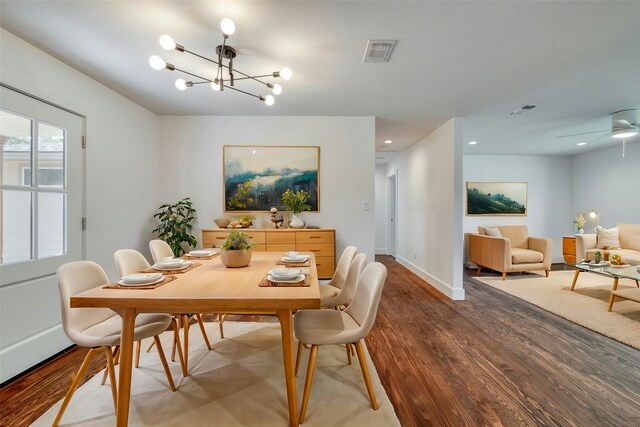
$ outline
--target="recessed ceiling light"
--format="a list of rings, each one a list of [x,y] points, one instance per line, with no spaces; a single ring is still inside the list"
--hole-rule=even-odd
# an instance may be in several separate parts
[[[578,146],[583,146],[587,144],[586,142],[581,142],[579,143],[575,144]]]
[[[471,141],[467,144],[471,145],[475,145],[479,142],[475,141]]]
[[[391,144],[392,142],[392,140],[385,140],[385,142],[384,140],[385,144]]]

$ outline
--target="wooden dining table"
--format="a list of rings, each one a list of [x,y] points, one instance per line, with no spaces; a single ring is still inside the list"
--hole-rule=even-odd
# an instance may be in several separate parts
[[[250,265],[242,268],[226,268],[218,257],[208,260],[195,260],[201,265],[185,273],[176,275],[177,279],[155,289],[107,289],[99,287],[71,297],[71,308],[90,307],[110,308],[122,317],[122,332],[120,346],[120,360],[116,422],[116,426],[128,426],[131,383],[134,329],[136,316],[140,313],[229,313],[274,314],[280,319],[285,377],[290,426],[299,426],[294,368],[293,314],[296,310],[320,308],[320,299],[314,254],[310,253],[308,287],[259,287],[258,285],[284,254],[279,252],[253,252]]]

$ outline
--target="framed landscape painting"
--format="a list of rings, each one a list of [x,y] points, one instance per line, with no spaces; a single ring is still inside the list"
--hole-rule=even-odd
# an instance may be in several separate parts
[[[467,216],[527,216],[527,182],[467,182]]]
[[[319,211],[319,170],[320,150],[319,146],[223,146],[223,176],[225,212],[268,212],[273,207],[285,210],[280,199],[283,193],[288,189],[294,191],[303,190],[310,195],[310,200],[306,203],[311,206],[311,211]]]

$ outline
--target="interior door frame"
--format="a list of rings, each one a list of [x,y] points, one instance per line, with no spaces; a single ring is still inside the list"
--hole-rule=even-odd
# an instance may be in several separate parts
[[[398,234],[397,207],[397,203],[398,197],[397,192],[398,184],[397,186],[398,172],[397,170],[387,176],[387,196],[388,200],[387,207],[387,254],[396,257],[398,252],[397,248],[398,244],[397,238]],[[392,236],[393,238],[393,246],[390,245]]]

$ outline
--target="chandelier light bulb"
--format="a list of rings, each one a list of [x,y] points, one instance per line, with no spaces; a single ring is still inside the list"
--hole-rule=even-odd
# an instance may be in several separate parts
[[[235,26],[234,22],[230,19],[228,18],[224,18],[221,22],[220,27],[222,31],[225,36],[231,36],[235,31]]]
[[[273,105],[275,101],[274,97],[270,95],[267,95],[265,98],[265,104],[269,106]]]
[[[150,57],[149,62],[150,66],[154,69],[156,70],[160,70],[166,67],[166,62],[156,55]]]
[[[186,90],[187,86],[185,80],[183,79],[178,79],[175,81],[175,85],[177,89],[182,91]]]
[[[166,35],[162,35],[159,39],[159,42],[162,48],[166,50],[173,50],[176,48],[176,44],[174,40],[171,36],[164,34]]]
[[[282,86],[278,84],[274,84],[272,90],[272,92],[276,95],[278,95],[282,93]]]
[[[281,77],[285,80],[290,80],[292,77],[292,71],[289,67],[285,67],[280,70],[280,77]]]
[[[215,81],[211,82],[211,86],[212,90],[217,91],[221,90],[220,89],[219,81],[216,79]]]

